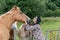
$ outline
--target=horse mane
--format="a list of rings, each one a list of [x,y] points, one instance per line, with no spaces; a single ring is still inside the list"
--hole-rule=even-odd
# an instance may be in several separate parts
[[[5,13],[0,15],[0,17],[4,17],[12,13],[9,11]]]
[[[1,15],[0,14],[0,18],[3,18],[8,15],[11,14],[12,11],[19,10],[19,9],[20,8],[15,5],[11,10]]]
[[[4,18],[6,16],[10,14],[8,11],[7,13],[0,15],[0,18]]]

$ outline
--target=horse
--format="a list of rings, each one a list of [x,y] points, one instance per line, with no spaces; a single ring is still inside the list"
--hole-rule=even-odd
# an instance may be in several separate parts
[[[13,23],[10,31],[10,36],[9,40],[16,40],[16,36],[17,30],[17,24],[18,22],[17,21]]]
[[[25,29],[27,25],[28,24],[32,25],[30,24],[34,22],[33,20],[32,22],[29,20],[30,21],[26,20],[26,23],[21,25],[17,31],[18,35],[18,36],[20,39],[21,40],[32,40],[33,39],[32,34],[32,32],[28,31]],[[35,19],[34,18],[34,20],[35,20]]]
[[[25,30],[25,24],[22,24],[18,30],[18,36],[20,39],[21,40],[29,40],[29,32]]]
[[[12,24],[16,21],[25,22],[27,17],[28,18],[30,18],[26,16],[21,10],[18,6],[14,6],[11,10],[4,14],[0,16],[0,40],[9,40],[10,36],[10,34],[9,34]]]
[[[38,18],[38,20],[35,16],[33,19],[33,20],[28,22],[27,20],[26,24],[22,24],[18,30],[18,35],[20,39],[21,40],[33,40],[33,36],[31,31],[28,31],[27,32],[26,27],[28,24],[31,25],[35,25],[37,23],[41,22],[41,18]]]

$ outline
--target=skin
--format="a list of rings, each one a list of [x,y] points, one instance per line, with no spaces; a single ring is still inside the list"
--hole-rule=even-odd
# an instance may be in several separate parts
[[[35,17],[34,20],[33,18],[34,24],[35,24],[37,20]]]
[[[11,29],[12,24],[16,21],[25,22],[26,20],[26,18],[29,18],[18,8],[20,7],[14,6],[11,10],[4,14],[0,16],[0,40],[9,40],[10,34],[9,33]]]

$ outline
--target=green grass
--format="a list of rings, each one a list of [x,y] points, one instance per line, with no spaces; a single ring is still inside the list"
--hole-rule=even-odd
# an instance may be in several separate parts
[[[60,17],[45,17],[47,18],[42,18],[42,20],[41,24],[40,24],[43,32],[46,37],[46,31],[49,30],[55,30],[59,29],[60,25]],[[49,34],[50,36],[50,32],[48,35],[48,38],[47,39],[49,40],[50,38]],[[52,36],[54,36],[53,34]]]
[[[41,25],[43,33],[45,34],[46,30],[54,30],[59,28],[60,26],[60,17],[45,17],[47,18],[42,18],[42,21],[40,25]]]
[[[55,30],[59,28],[60,26],[60,22],[43,22],[45,23],[41,23],[41,27],[44,34],[46,33],[46,30]]]
[[[42,19],[42,23],[41,21],[40,25],[45,36],[46,34],[46,30],[55,30],[59,28],[60,26],[60,17],[48,17],[44,18],[40,18]],[[18,29],[19,27],[19,26],[23,23],[18,23]]]

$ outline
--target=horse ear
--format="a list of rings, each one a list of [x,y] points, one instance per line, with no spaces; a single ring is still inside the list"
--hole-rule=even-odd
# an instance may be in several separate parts
[[[15,4],[13,8],[14,8],[15,11],[17,8],[17,6]]]
[[[15,4],[14,7],[13,6],[12,10],[17,10],[17,6]]]

